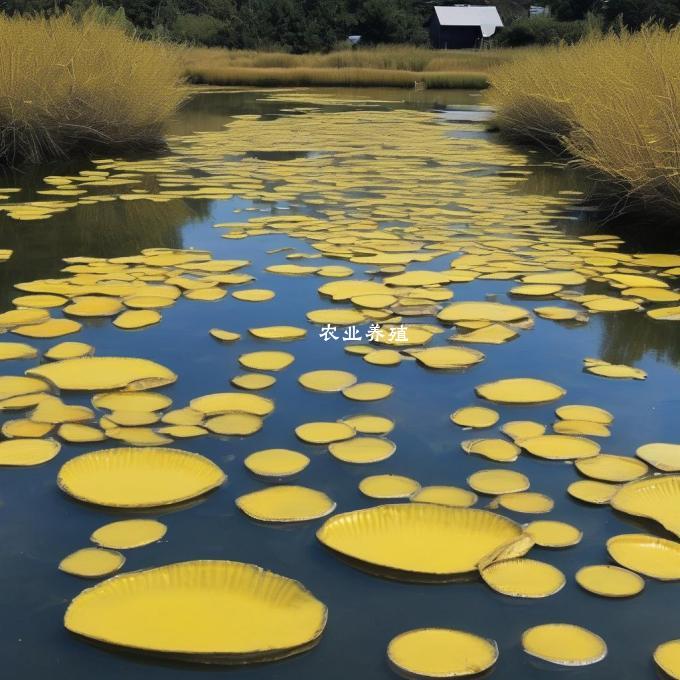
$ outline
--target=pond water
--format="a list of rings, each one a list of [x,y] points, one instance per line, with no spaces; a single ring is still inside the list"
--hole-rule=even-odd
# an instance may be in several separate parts
[[[654,320],[641,310],[589,314],[588,322],[566,325],[540,317],[506,344],[461,344],[485,353],[485,360],[463,371],[430,370],[410,359],[394,367],[377,366],[345,351],[348,342],[321,339],[321,326],[305,319],[309,310],[355,308],[318,295],[319,286],[344,279],[316,275],[286,276],[265,270],[272,265],[349,266],[357,280],[383,280],[371,272],[411,254],[408,270],[446,271],[456,257],[481,257],[467,268],[489,274],[488,264],[529,259],[544,252],[547,269],[586,270],[588,282],[564,289],[623,298],[601,278],[618,266],[656,277],[657,269],[632,260],[612,263],[607,253],[636,253],[631,244],[579,239],[603,231],[588,204],[589,179],[540,155],[506,147],[483,124],[489,113],[477,93],[378,91],[208,91],[195,95],[172,125],[169,151],[157,157],[75,161],[2,177],[0,185],[22,189],[0,203],[0,248],[14,249],[13,257],[0,265],[0,311],[11,309],[16,283],[64,277],[62,257],[131,257],[148,248],[209,250],[214,259],[248,260],[238,271],[255,276],[255,282],[224,286],[230,294],[214,303],[180,298],[155,325],[135,331],[118,330],[108,318],[80,318],[82,331],[62,338],[34,339],[8,333],[2,341],[27,342],[41,352],[64,339],[91,343],[97,355],[151,358],[179,374],[177,382],[161,389],[179,409],[199,395],[234,390],[229,379],[245,371],[237,361],[243,353],[266,349],[290,352],[296,359],[263,394],[277,405],[258,433],[245,437],[199,436],[170,444],[208,456],[229,475],[225,485],[186,507],[151,513],[169,527],[163,541],[127,552],[124,572],[192,559],[226,559],[253,563],[300,581],[330,608],[327,629],[313,650],[275,663],[229,668],[176,663],[93,646],[67,633],[62,622],[66,605],[90,583],[56,570],[61,558],[87,544],[92,531],[115,518],[139,516],[74,502],[56,487],[57,472],[64,462],[85,452],[121,443],[64,444],[57,458],[39,467],[0,467],[0,676],[25,680],[48,678],[177,680],[213,676],[271,680],[392,678],[384,653],[390,638],[407,629],[441,626],[459,628],[497,641],[501,657],[490,674],[499,680],[548,678],[637,679],[658,677],[651,655],[657,644],[680,637],[680,585],[648,579],[641,595],[621,600],[600,598],[581,590],[573,577],[583,565],[609,563],[604,542],[613,535],[643,531],[673,539],[657,525],[571,498],[565,489],[580,476],[573,465],[523,455],[509,466],[462,452],[462,440],[496,436],[503,421],[531,420],[551,426],[557,404],[593,404],[614,414],[610,437],[598,439],[604,452],[630,456],[646,442],[680,442],[678,375],[680,324]],[[568,582],[558,594],[537,600],[504,597],[477,580],[442,584],[412,584],[369,575],[341,561],[318,542],[315,533],[324,520],[278,524],[255,523],[235,506],[236,497],[267,486],[243,467],[245,455],[266,448],[290,448],[307,454],[312,462],[294,481],[329,494],[341,513],[378,504],[356,488],[365,476],[384,473],[407,475],[424,485],[460,485],[476,470],[504,467],[526,473],[533,489],[553,498],[556,506],[547,516],[498,511],[521,523],[547,518],[569,522],[583,531],[582,543],[562,551],[533,547],[531,556],[562,569]],[[299,441],[293,429],[306,421],[328,421],[364,412],[392,418],[396,454],[381,462],[363,465],[341,463],[321,447]],[[549,622],[574,622],[602,636],[610,647],[607,659],[591,667],[562,669],[524,654],[519,639],[528,627]],[[512,376],[537,378],[559,384],[568,394],[558,403],[518,406],[491,404],[474,396],[477,385]],[[306,371],[333,368],[395,387],[391,397],[375,402],[352,401],[339,393],[321,394],[304,389],[296,379]],[[447,284],[456,297],[433,304],[491,299],[529,309],[549,305],[583,309],[570,300],[521,298],[507,293],[518,281],[498,277]],[[460,429],[448,418],[454,410],[476,403],[499,411],[499,426],[477,431]],[[648,374],[645,380],[614,380],[583,372],[585,357],[635,366]],[[287,343],[257,340],[248,328],[291,324],[308,329],[305,339]],[[93,183],[43,183],[43,177],[74,177],[81,170],[128,174],[135,184]],[[232,297],[237,288],[269,288],[277,296],[257,304]],[[21,375],[40,360],[2,361],[1,375]],[[51,200],[44,218],[7,205]],[[208,335],[213,327],[241,333],[239,342],[221,343]],[[90,393],[63,392],[68,404],[89,404]],[[402,317],[406,325],[439,323],[431,315]],[[36,194],[40,190],[78,186],[84,193]],[[433,336],[431,346],[446,345],[455,328]],[[375,229],[388,229],[392,241],[376,239]],[[22,417],[22,412],[5,411],[0,422]],[[357,326],[364,335],[375,320],[366,318]],[[306,222],[285,221],[291,215],[307,216]]]

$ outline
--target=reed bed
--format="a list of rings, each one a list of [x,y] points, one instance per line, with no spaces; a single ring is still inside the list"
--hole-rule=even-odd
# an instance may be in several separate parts
[[[66,14],[54,18],[9,16],[0,14],[0,164],[14,164],[25,161],[38,162],[64,157],[93,148],[101,149],[111,147],[127,150],[157,145],[162,141],[163,123],[176,109],[186,95],[186,89],[182,83],[183,69],[180,55],[176,48],[158,43],[141,41],[115,24],[85,19],[81,22]]]
[[[396,45],[340,50],[324,54],[295,55],[281,52],[259,52],[213,48],[188,48],[184,54],[186,73],[193,82],[218,85],[305,86],[334,86],[413,87],[415,81],[431,88],[468,88],[481,89],[487,86],[487,73],[493,68],[515,57],[520,51],[495,50],[446,52],[413,46]]]
[[[268,87],[285,86],[352,87],[385,87],[404,88],[413,87],[418,82],[429,88],[450,89],[460,88],[482,89],[487,86],[486,74],[469,72],[456,73],[444,72],[420,72],[365,68],[296,68],[276,69],[241,67],[207,68],[192,72],[190,78],[195,83],[217,85],[248,85]]]
[[[561,148],[569,153],[582,165],[593,170],[612,187],[624,206],[634,202],[678,220],[680,205],[680,28],[669,31],[649,26],[638,33],[590,38],[572,47],[562,46],[526,52],[514,61],[499,66],[491,75],[491,103],[497,107],[497,123],[504,132],[515,139]]]

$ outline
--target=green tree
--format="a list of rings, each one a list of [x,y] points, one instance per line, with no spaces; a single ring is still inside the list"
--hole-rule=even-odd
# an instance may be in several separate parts
[[[667,27],[671,27],[680,23],[680,0],[608,0],[604,12],[608,21],[613,22],[620,15],[625,26],[630,29],[637,30],[647,22],[658,22]]]

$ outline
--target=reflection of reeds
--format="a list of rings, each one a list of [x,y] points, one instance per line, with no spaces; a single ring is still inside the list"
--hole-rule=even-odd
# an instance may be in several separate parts
[[[90,146],[142,147],[160,143],[162,132],[162,124],[184,98],[179,54],[175,48],[137,39],[114,23],[106,23],[86,18],[80,23],[67,14],[51,18],[0,15],[0,163],[22,161],[38,162],[55,157],[65,157],[75,149]]]
[[[513,61],[500,66],[491,74],[492,102],[498,109],[497,123],[506,133],[521,140],[562,146],[585,166],[595,171],[615,187],[622,199],[634,198],[659,211],[676,217],[680,204],[680,28],[669,32],[658,28],[648,28],[638,33],[589,38],[576,46],[564,46],[526,51]]]
[[[277,52],[262,53],[214,48],[195,48],[186,50],[184,57],[187,75],[195,82],[220,85],[299,86],[339,86],[412,87],[416,81],[430,88],[483,88],[487,86],[486,74],[491,68],[515,57],[518,51],[456,51],[444,52],[415,46],[395,45],[337,51],[326,54],[295,55]]]

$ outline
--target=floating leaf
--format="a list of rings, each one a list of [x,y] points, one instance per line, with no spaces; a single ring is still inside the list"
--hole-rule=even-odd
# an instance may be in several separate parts
[[[589,592],[605,597],[629,597],[639,594],[644,588],[645,582],[637,573],[612,565],[592,565],[583,567],[576,572],[575,579],[580,586]]]
[[[390,662],[402,675],[411,678],[449,678],[476,675],[492,667],[498,659],[498,649],[495,642],[464,631],[440,628],[428,628],[408,631],[393,638],[388,645],[387,655]]]
[[[537,520],[528,524],[525,530],[533,539],[538,546],[550,548],[558,548],[569,547],[578,544],[581,540],[583,535],[581,531],[572,525],[563,522],[547,520]]]
[[[88,358],[69,359],[47,364],[28,370],[27,375],[38,376],[60,389],[81,390],[111,390],[123,388],[134,391],[167,385],[176,381],[177,375],[165,367],[155,362],[145,359],[109,357],[86,357]]]
[[[453,486],[439,486],[427,486],[418,490],[409,497],[412,502],[425,503],[431,503],[454,507],[466,508],[472,506],[479,500],[476,494],[468,490]]]
[[[21,467],[39,465],[51,460],[59,453],[61,446],[57,441],[50,439],[18,438],[0,442],[0,467],[5,466],[14,466]]]
[[[327,614],[326,607],[309,593],[300,583],[249,564],[227,561],[208,560],[178,563],[118,576],[84,591],[71,602],[64,617],[64,626],[72,632],[97,641],[156,654],[180,655],[186,660],[235,663],[282,658],[306,650],[319,638],[325,626]],[[155,621],[164,625],[149,625],[149,616]],[[185,613],[177,617],[178,607]],[[224,618],[224,611],[229,611],[231,616]],[[252,624],[244,627],[244,619]]]
[[[197,497],[220,486],[226,478],[222,470],[209,460],[201,455],[177,449],[123,447],[125,448],[99,450],[75,457],[64,464],[58,474],[57,483],[64,492],[82,501],[104,506],[133,508],[142,507],[155,507],[177,503]]]
[[[480,571],[481,577],[490,588],[506,596],[526,598],[542,598],[550,596],[558,592],[564,587],[566,580],[563,573],[552,565],[532,559],[518,558],[494,562]]]
[[[379,462],[385,460],[393,455],[396,449],[396,445],[391,440],[375,437],[356,437],[343,441],[329,443],[329,451],[333,457],[344,462],[359,464]]]
[[[622,566],[644,575],[664,581],[680,580],[680,543],[644,534],[622,534],[609,539],[606,544],[607,550],[612,558]]]
[[[299,452],[287,449],[268,449],[253,453],[246,457],[243,464],[253,473],[260,476],[267,477],[280,478],[290,476],[299,473],[309,465],[310,461],[309,457]]]
[[[522,636],[522,647],[526,653],[548,662],[564,666],[584,666],[596,663],[604,659],[607,654],[607,646],[603,639],[585,628],[565,623],[555,623],[536,626],[525,631]]]
[[[423,503],[384,505],[337,515],[327,520],[317,532],[318,539],[330,549],[377,568],[389,569],[392,576],[408,580],[418,576],[446,580],[459,574],[474,571],[482,557],[521,534],[521,528],[512,521],[488,511]]]
[[[260,521],[277,522],[291,522],[306,521],[323,517],[331,513],[337,505],[323,492],[300,486],[293,486],[281,485],[268,488],[243,495],[236,499],[236,505],[247,515]]]
[[[420,490],[420,484],[411,478],[399,475],[387,474],[375,475],[364,478],[359,484],[359,490],[365,495],[371,498],[380,499],[392,499],[407,498],[414,494]]]
[[[557,385],[541,380],[529,378],[514,378],[501,380],[481,385],[475,388],[477,395],[490,401],[507,404],[531,404],[546,403],[559,399],[565,395],[566,391]]]
[[[125,561],[125,557],[118,552],[111,550],[90,547],[79,550],[69,555],[62,560],[59,565],[60,570],[73,575],[88,578],[98,578],[107,576],[119,570],[123,565]]]
[[[95,543],[102,547],[119,550],[130,549],[144,546],[162,539],[168,529],[165,525],[155,520],[141,519],[131,519],[118,521],[107,524],[94,531],[90,538]]]
[[[476,407],[465,407],[457,410],[451,414],[450,418],[452,422],[462,427],[483,428],[492,427],[499,419],[499,414],[495,411],[491,409],[483,407]]]

